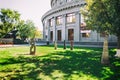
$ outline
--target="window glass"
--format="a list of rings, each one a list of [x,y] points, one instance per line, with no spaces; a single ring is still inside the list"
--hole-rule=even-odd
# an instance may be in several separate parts
[[[53,19],[49,19],[49,24],[51,28],[53,25]]]
[[[58,16],[56,19],[56,24],[58,25],[62,24],[62,16]]]
[[[82,33],[82,37],[86,37],[86,38],[90,37],[90,33]]]
[[[75,14],[76,13],[69,13],[71,14],[67,14],[67,23],[72,23],[76,21]]]

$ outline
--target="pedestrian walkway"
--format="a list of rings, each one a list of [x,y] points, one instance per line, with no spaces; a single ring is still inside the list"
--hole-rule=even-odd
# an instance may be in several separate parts
[[[20,46],[18,47],[22,46],[20,47],[25,46],[30,46],[30,44],[2,44],[1,46],[0,44],[0,48],[4,48],[11,47],[17,47]],[[46,43],[35,43],[36,46],[41,46],[46,45]]]

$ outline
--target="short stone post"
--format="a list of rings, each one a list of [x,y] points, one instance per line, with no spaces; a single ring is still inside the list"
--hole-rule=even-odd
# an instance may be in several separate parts
[[[66,49],[66,43],[64,39],[64,49]]]
[[[54,48],[56,51],[57,47],[57,43],[58,42],[54,41]]]
[[[109,60],[109,56],[108,43],[108,39],[107,34],[104,40],[103,51],[101,61],[102,64],[109,64],[110,63]]]
[[[30,55],[35,55],[36,51],[36,48],[34,39],[33,37],[30,41],[30,46],[31,44],[30,49]]]
[[[49,45],[49,41],[47,41],[47,47]]]
[[[73,41],[71,39],[70,44],[70,50],[73,50]]]

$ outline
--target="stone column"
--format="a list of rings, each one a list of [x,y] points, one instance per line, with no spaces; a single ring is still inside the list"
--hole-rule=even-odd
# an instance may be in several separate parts
[[[42,22],[43,26],[43,40],[45,40],[46,39],[45,34],[46,36],[45,29],[45,22]]]
[[[49,19],[47,22],[47,28],[48,32],[47,37],[47,41],[50,41],[50,28]]]
[[[74,41],[79,42],[80,40],[80,13],[78,12],[75,13],[76,21],[74,31]]]
[[[53,41],[56,41],[56,19],[57,18],[53,17]]]
[[[62,21],[63,19],[62,24],[62,41],[66,40],[65,36],[66,38],[66,15],[65,13],[62,17]]]

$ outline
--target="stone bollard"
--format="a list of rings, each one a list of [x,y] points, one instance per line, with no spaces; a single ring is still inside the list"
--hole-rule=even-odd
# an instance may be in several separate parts
[[[66,43],[64,39],[64,49],[66,49]]]
[[[58,42],[54,41],[54,48],[56,51],[57,47],[57,43]]]
[[[71,39],[70,44],[70,50],[73,50],[73,41]]]
[[[47,41],[47,47],[49,45],[49,41]]]
[[[36,51],[36,48],[34,39],[33,37],[30,41],[30,46],[31,44],[30,49],[30,55],[35,55]]]

